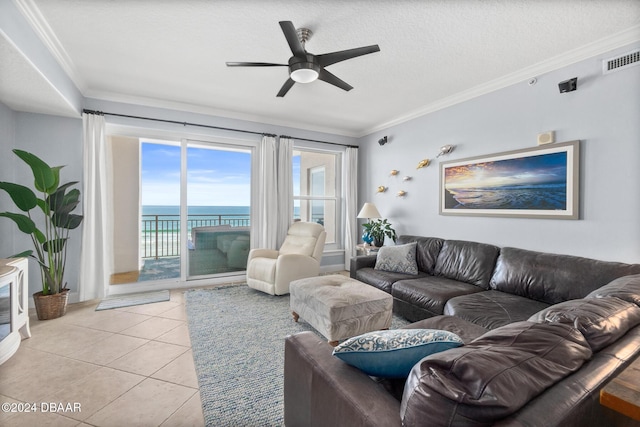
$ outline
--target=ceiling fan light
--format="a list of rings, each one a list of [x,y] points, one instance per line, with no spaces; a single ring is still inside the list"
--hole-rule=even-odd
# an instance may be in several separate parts
[[[314,81],[318,78],[319,74],[316,70],[312,69],[305,68],[301,68],[291,72],[290,76],[295,82],[300,83],[309,83]]]

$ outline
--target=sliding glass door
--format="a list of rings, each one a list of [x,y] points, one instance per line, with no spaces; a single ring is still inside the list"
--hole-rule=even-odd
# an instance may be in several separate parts
[[[188,256],[187,261],[189,279],[205,276],[245,271],[250,244],[251,159],[251,149],[189,141],[187,145],[186,190],[187,219],[186,224]]]
[[[173,141],[142,138],[111,137],[113,160],[114,228],[114,273],[111,284],[166,282],[236,274],[245,270],[250,243],[251,164],[253,147],[229,144],[185,140]]]

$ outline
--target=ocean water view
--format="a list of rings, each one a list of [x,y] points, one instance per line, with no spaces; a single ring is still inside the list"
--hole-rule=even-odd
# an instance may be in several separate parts
[[[226,225],[237,226],[250,226],[250,206],[189,206],[187,210],[188,214],[187,227],[189,233],[193,227],[206,226]],[[142,207],[142,225],[141,229],[143,233],[168,232],[180,232],[180,206],[166,206],[148,205]]]
[[[446,197],[446,209],[521,209],[544,210],[566,210],[566,182],[561,183],[531,184],[527,185],[475,188],[462,189],[464,188],[446,189],[453,197]]]

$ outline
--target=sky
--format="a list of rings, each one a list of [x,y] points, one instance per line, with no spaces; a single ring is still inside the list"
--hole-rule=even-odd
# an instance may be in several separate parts
[[[187,154],[187,206],[250,206],[251,162],[251,155],[249,151],[231,151],[189,146]],[[141,193],[142,205],[172,205],[176,206],[180,204],[180,146],[178,142],[172,145],[141,141]]]
[[[477,188],[481,187],[490,188],[494,187],[515,186],[550,183],[566,182],[567,152],[554,153],[481,163],[471,163],[447,168],[445,174],[446,188],[451,189]]]

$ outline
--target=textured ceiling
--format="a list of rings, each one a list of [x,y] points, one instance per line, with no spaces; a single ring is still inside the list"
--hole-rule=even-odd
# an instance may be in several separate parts
[[[640,2],[636,0],[547,0],[529,1],[507,0],[336,1],[192,0],[121,0],[15,0],[22,7],[42,17],[38,30],[48,34],[49,46],[85,97],[181,109],[223,116],[358,136],[482,93],[513,84],[614,47],[618,39],[640,38]],[[315,33],[305,48],[318,54],[378,43],[382,51],[329,66],[328,70],[355,87],[348,93],[321,81],[295,85],[283,99],[275,96],[288,76],[286,67],[258,68],[227,68],[224,61],[286,62],[291,53],[279,26],[279,20],[291,20],[296,27],[307,27]],[[4,97],[7,89],[3,86],[0,100],[21,111],[39,107],[27,85],[22,100]],[[4,59],[6,46],[0,45]]]

